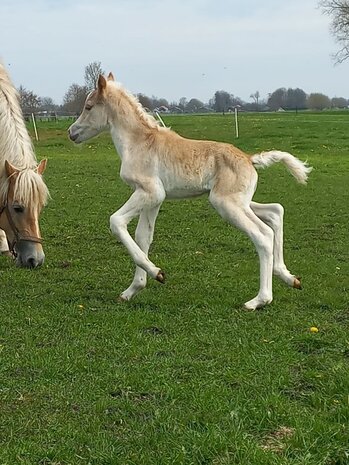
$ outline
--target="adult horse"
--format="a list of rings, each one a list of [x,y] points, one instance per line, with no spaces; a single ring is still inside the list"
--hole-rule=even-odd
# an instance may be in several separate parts
[[[44,255],[41,236],[38,222],[40,213],[48,198],[48,189],[42,178],[46,165],[46,159],[37,164],[30,137],[27,131],[20,106],[18,94],[10,79],[8,74],[3,65],[0,63],[0,229],[0,251],[4,254],[12,254],[16,259],[16,264],[21,267],[34,268],[41,265],[44,260]]]
[[[81,115],[69,129],[70,138],[77,144],[89,139],[104,130],[109,129],[121,161],[120,177],[135,190],[130,198],[110,219],[111,230],[124,244],[136,265],[136,271],[132,284],[119,296],[123,300],[128,300],[145,287],[147,274],[160,282],[164,283],[164,272],[148,259],[148,250],[152,241],[155,221],[161,204],[165,198],[186,198],[208,193],[210,202],[222,217],[246,233],[254,243],[260,259],[260,288],[257,296],[244,304],[247,309],[260,308],[272,301],[272,273],[276,275],[291,287],[301,289],[300,279],[290,273],[286,267],[283,257],[283,207],[279,204],[261,204],[251,201],[257,186],[257,174],[255,167],[265,167],[279,161],[283,162],[298,182],[305,184],[311,168],[289,153],[277,151],[263,152],[250,157],[230,144],[183,138],[170,129],[160,127],[155,120],[144,111],[137,99],[116,82],[110,72],[108,79],[100,75],[97,88],[88,95]],[[139,217],[134,241],[128,232],[127,225],[134,217]]]

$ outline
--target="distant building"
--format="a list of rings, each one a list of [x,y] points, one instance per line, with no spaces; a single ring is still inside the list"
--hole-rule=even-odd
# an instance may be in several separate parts
[[[168,113],[169,111],[169,109],[165,106],[161,106],[159,107],[154,109],[154,112],[164,113]]]

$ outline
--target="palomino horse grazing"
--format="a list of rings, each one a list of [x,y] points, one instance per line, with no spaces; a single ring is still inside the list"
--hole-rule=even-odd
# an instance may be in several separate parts
[[[209,193],[209,200],[222,217],[245,232],[255,244],[260,260],[260,289],[256,297],[244,304],[247,309],[260,308],[272,301],[272,272],[290,286],[300,289],[300,281],[287,270],[283,257],[283,207],[279,204],[263,205],[252,201],[257,183],[257,173],[254,167],[265,167],[279,161],[283,162],[298,182],[305,184],[311,168],[290,154],[284,152],[272,151],[249,156],[230,144],[199,140],[192,140],[181,137],[170,129],[159,127],[155,119],[145,113],[137,99],[115,82],[111,72],[107,79],[100,75],[97,89],[88,95],[82,114],[69,129],[70,138],[76,143],[84,142],[108,128],[121,159],[121,178],[135,190],[130,198],[110,219],[111,230],[124,244],[136,265],[136,272],[132,283],[119,297],[127,301],[145,287],[147,273],[160,282],[164,283],[164,272],[149,260],[148,252],[153,236],[155,221],[164,198],[184,198]],[[134,242],[127,229],[128,222],[139,216]]]
[[[0,229],[0,252],[9,255],[11,251],[16,258],[16,264],[23,267],[34,268],[42,264],[44,260],[44,256],[38,220],[41,211],[48,198],[48,190],[42,178],[46,165],[46,159],[37,164],[30,137],[27,131],[20,106],[18,95],[4,67],[0,63]]]

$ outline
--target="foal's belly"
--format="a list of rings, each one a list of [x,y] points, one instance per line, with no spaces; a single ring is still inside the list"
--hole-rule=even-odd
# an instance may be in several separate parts
[[[178,190],[179,189],[175,190],[166,191],[166,197],[169,199],[179,199],[192,198],[200,196],[210,191],[208,190],[184,190],[186,189]]]
[[[204,194],[210,191],[210,187],[208,183],[204,183],[198,179],[190,179],[180,178],[175,181],[175,183],[173,179],[162,179],[163,186],[166,193],[166,197],[170,199],[176,199],[196,197]]]
[[[176,174],[163,172],[160,177],[163,186],[166,193],[167,198],[177,199],[195,197],[205,194],[211,190],[211,181],[212,177],[193,172],[177,172]]]

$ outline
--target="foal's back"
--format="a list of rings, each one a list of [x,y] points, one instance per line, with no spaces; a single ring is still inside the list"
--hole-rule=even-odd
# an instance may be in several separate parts
[[[169,197],[181,197],[199,195],[221,185],[231,192],[245,191],[246,186],[250,186],[250,182],[255,170],[248,156],[236,147],[230,144],[212,141],[189,139],[180,136],[173,131],[160,128],[154,141],[152,153],[148,156],[156,160],[157,172]]]

